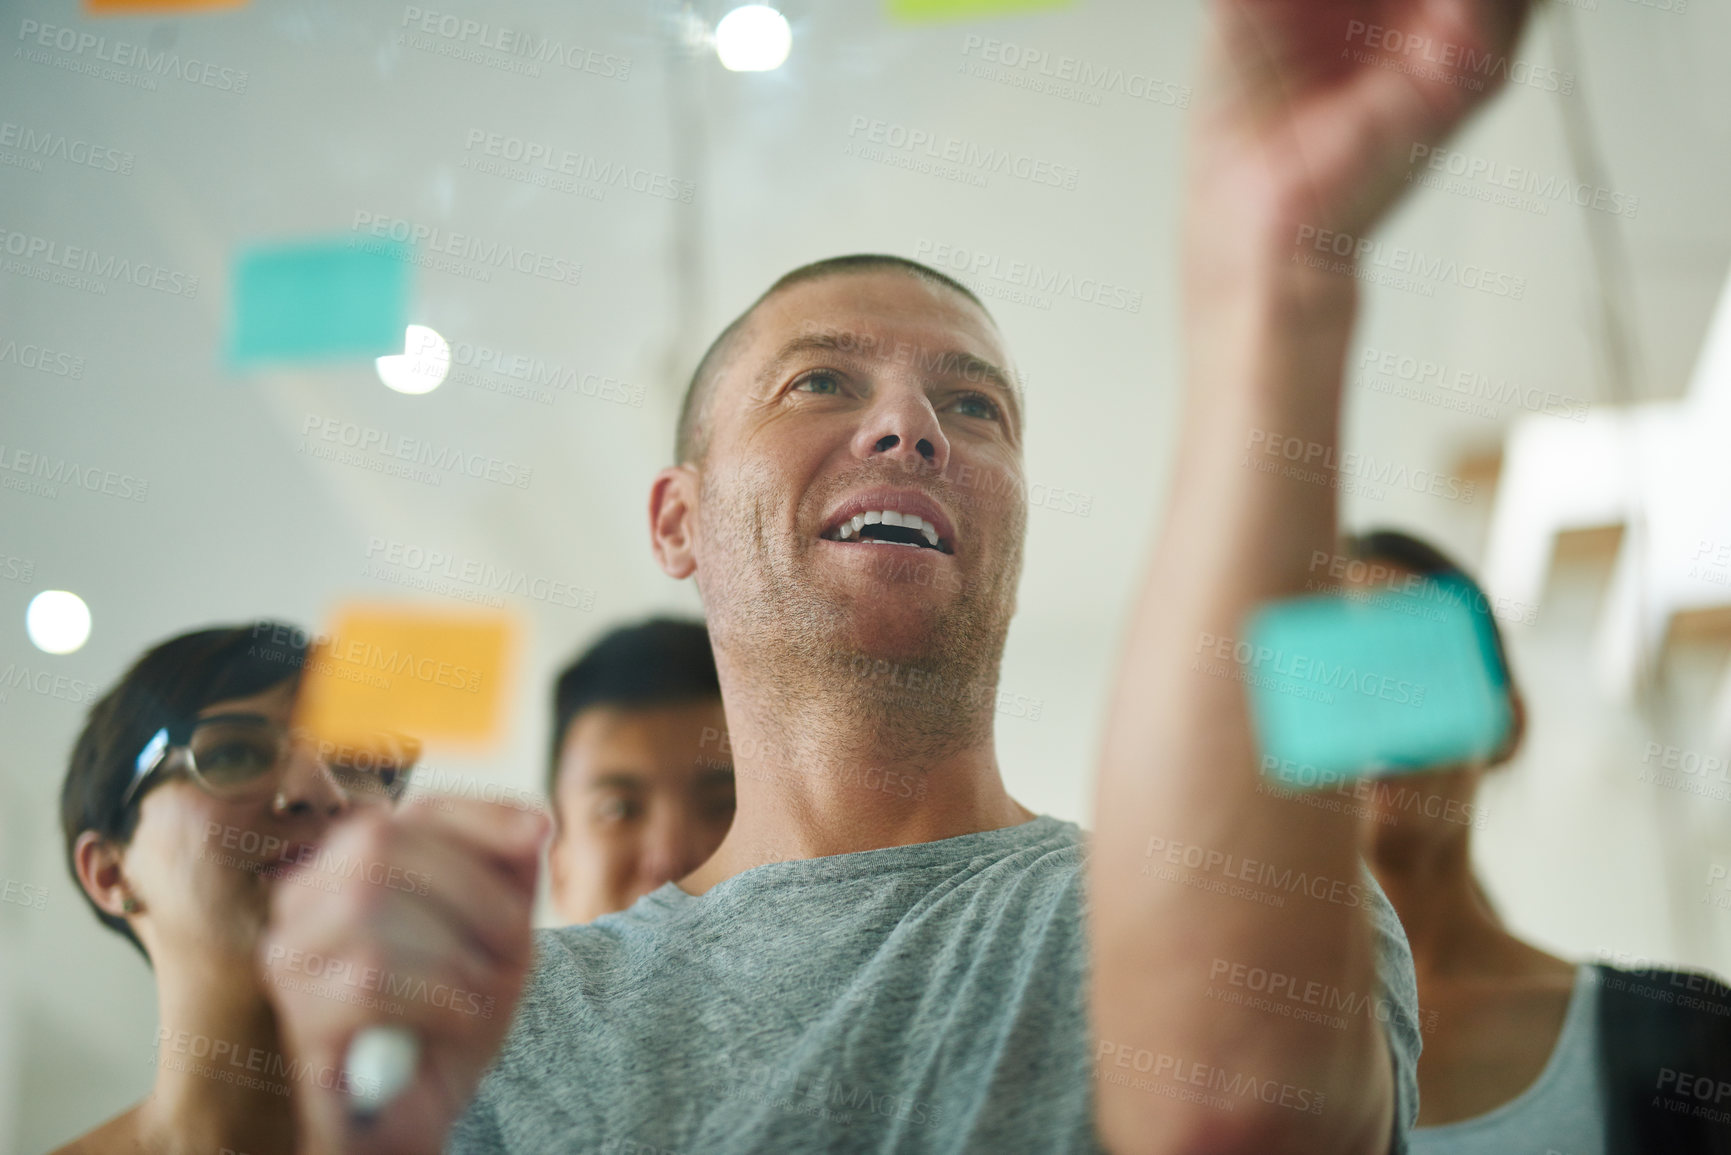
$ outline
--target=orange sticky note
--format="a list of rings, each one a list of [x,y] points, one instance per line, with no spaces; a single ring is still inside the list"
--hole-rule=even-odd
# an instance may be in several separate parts
[[[249,0],[83,0],[83,11],[89,15],[142,15],[156,13],[192,12],[241,7]]]
[[[408,735],[427,745],[475,749],[489,745],[500,732],[514,648],[514,627],[509,616],[492,612],[433,610],[415,605],[358,603],[341,607],[309,651],[297,704],[298,722],[326,741],[364,746],[383,733]]]

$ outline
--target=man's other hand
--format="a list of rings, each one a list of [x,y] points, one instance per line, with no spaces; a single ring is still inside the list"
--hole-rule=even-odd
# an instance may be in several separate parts
[[[270,924],[261,944],[260,960],[288,1053],[302,1071],[343,1072],[350,1042],[364,1028],[403,1027],[419,1041],[418,1063],[405,1086],[367,1122],[356,1118],[349,1077],[296,1081],[302,1152],[428,1153],[439,1151],[452,1124],[466,1107],[503,1040],[532,961],[531,911],[546,820],[541,813],[454,799],[412,801],[393,813],[367,806],[333,827],[326,839],[273,887]]]

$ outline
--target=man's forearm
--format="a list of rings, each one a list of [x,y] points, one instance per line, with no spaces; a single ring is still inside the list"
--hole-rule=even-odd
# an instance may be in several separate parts
[[[1392,1125],[1387,1048],[1374,1015],[1351,1016],[1343,1030],[1216,998],[1209,988],[1231,992],[1231,976],[1259,971],[1373,1000],[1378,986],[1372,934],[1362,899],[1354,819],[1315,808],[1290,806],[1258,788],[1262,776],[1240,666],[1230,657],[1250,612],[1267,602],[1304,591],[1313,550],[1332,551],[1335,535],[1335,489],[1256,468],[1271,438],[1327,452],[1337,438],[1340,384],[1355,302],[1351,281],[1286,262],[1277,245],[1247,255],[1242,237],[1212,246],[1208,218],[1193,218],[1187,274],[1187,397],[1177,472],[1157,548],[1136,602],[1103,753],[1092,867],[1094,1006],[1102,1129],[1114,1149],[1183,1150],[1200,1141],[1214,1150],[1380,1152]],[[1280,1095],[1227,1097],[1231,1107],[1192,1103],[1176,1111],[1170,1088],[1113,1082],[1108,1076],[1125,1047],[1205,1088],[1274,1082]]]

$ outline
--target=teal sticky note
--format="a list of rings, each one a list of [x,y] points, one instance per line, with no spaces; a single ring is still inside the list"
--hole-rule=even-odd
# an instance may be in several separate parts
[[[228,358],[236,366],[340,360],[363,360],[401,351],[407,320],[412,248],[408,244],[384,238],[342,236],[252,246],[237,254],[231,268]]]
[[[1288,786],[1328,786],[1352,777],[1452,766],[1494,754],[1507,738],[1512,721],[1506,670],[1496,645],[1490,611],[1474,587],[1445,575],[1418,580],[1411,587],[1350,596],[1328,595],[1290,599],[1264,607],[1249,622],[1240,662],[1267,775]]]

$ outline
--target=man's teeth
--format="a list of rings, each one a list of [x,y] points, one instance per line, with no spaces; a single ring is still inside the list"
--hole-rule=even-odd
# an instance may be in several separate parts
[[[868,511],[840,524],[837,528],[839,540],[845,541],[857,536],[864,525],[883,524],[918,530],[931,547],[939,548],[939,536],[934,525],[915,515],[886,510],[882,511]]]

